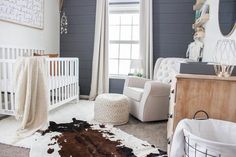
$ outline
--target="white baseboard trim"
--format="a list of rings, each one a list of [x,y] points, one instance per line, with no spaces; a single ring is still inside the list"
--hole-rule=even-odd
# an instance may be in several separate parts
[[[89,98],[89,96],[87,95],[80,95],[80,99],[83,99],[88,100]]]

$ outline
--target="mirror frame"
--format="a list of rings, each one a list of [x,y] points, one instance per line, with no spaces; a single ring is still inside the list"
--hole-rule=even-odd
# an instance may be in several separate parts
[[[222,30],[221,32],[223,36],[228,37],[232,35],[236,30],[236,21],[232,29],[229,34],[225,35],[222,33]]]
[[[221,0],[219,0],[218,9],[218,21],[219,27],[221,34],[225,37],[230,37],[236,30],[236,18],[235,21],[234,26],[232,28],[230,32],[226,35],[224,35],[221,29],[220,22],[220,15],[219,17],[220,11],[220,4]]]

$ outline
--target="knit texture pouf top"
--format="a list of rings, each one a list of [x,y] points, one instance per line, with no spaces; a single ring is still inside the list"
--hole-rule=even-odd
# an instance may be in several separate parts
[[[102,94],[98,96],[95,101],[94,114],[94,120],[99,122],[102,123],[106,123],[116,125],[120,125],[124,124],[128,122],[129,114],[129,108],[128,101],[127,97],[121,94]]]

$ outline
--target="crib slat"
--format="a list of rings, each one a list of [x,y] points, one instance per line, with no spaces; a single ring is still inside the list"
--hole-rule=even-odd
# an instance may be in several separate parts
[[[68,72],[67,75],[67,99],[70,98],[70,82],[69,78],[70,72],[70,61],[67,61],[68,65],[67,69],[68,67],[67,72]]]
[[[65,82],[65,68],[64,64],[65,64],[64,60],[62,60],[62,101],[65,100],[65,86],[64,88]]]
[[[69,66],[70,64],[69,68],[70,66],[69,71],[69,79],[68,77],[69,83],[69,90],[68,95],[69,93],[69,99],[71,96],[71,72],[72,66],[71,65],[71,61],[69,61]]]
[[[69,98],[68,97],[68,75],[69,71],[68,73],[68,68],[69,64],[68,66],[68,61],[65,61],[66,65],[66,69],[64,70],[66,70],[65,77],[65,82],[66,84],[65,89],[66,87],[65,95],[66,95],[65,99]]]
[[[76,75],[76,71],[77,67],[76,68],[77,64],[77,60],[75,60],[75,66],[74,75],[75,73],[74,78],[75,84],[75,88],[74,93],[75,91],[75,96],[79,96],[77,94],[77,86],[76,88],[77,84],[77,80],[75,79],[77,79]]]
[[[7,80],[7,66],[5,61],[3,64],[3,75],[4,89],[3,88],[4,92],[4,108],[7,109],[8,109],[8,103],[7,88],[7,83],[8,85]]]
[[[10,92],[9,90],[10,94],[10,102],[11,110],[14,110],[15,109],[14,105],[16,104],[14,104],[13,91],[14,93],[13,88],[13,72],[12,74],[13,70],[13,63],[10,63],[9,66],[9,72],[10,70],[9,77],[9,81],[11,82],[10,87]]]
[[[22,49],[18,49],[17,58],[20,56]]]
[[[54,62],[55,66],[54,64],[55,68],[55,94],[56,98],[55,99],[55,103],[59,102],[58,101],[58,72],[56,71],[58,71],[57,67],[58,69],[57,62],[57,61]]]
[[[78,83],[79,79],[79,60],[77,60],[76,63],[76,72],[75,70],[76,74],[76,93],[79,100],[79,81]]]
[[[63,90],[64,93],[64,101],[66,98],[66,71],[67,73],[66,69],[67,67],[65,59],[63,62],[64,62],[64,74],[63,81],[64,87],[63,85],[64,91]]]
[[[75,84],[74,85],[75,87],[74,88],[75,96],[77,96],[76,91],[76,81],[77,83],[76,78],[76,60],[74,64],[75,65],[74,70],[74,80]]]
[[[3,52],[2,51],[2,47],[0,47],[0,58],[3,58],[2,54]]]
[[[0,109],[3,109],[3,105],[2,94],[3,89],[2,88],[2,82],[0,82]],[[2,68],[3,64],[2,66],[2,62],[0,62],[0,79],[2,79],[3,74],[2,73],[3,69]],[[1,50],[1,55],[2,53],[2,48]]]
[[[68,61],[65,61],[65,99],[67,99],[68,91],[68,85],[67,87],[68,81],[67,77],[68,73]]]
[[[0,110],[4,109],[3,108],[3,104],[2,95],[2,91],[0,86],[1,93],[0,94]]]
[[[15,59],[18,58],[18,52],[20,50],[16,48],[15,51]]]
[[[75,89],[76,89],[75,82],[76,84],[75,79],[75,69],[76,61],[73,61],[73,79],[72,77],[73,81],[73,96],[76,96],[76,92]]]
[[[68,67],[68,64],[66,60],[65,62],[65,99],[67,99],[67,92],[68,94],[67,90],[67,86],[68,82],[67,83],[68,80],[67,79],[68,69],[67,71]]]
[[[75,61],[73,61],[73,75],[72,79],[73,83],[73,89],[72,87],[73,91],[73,96],[75,96],[75,78],[74,80],[75,76],[75,70],[74,72],[75,68]]]
[[[71,87],[70,92],[70,97],[73,97],[73,61],[70,61],[71,66],[70,69],[71,73],[70,71],[70,89]]]
[[[50,66],[51,64],[50,68],[51,66],[50,72],[51,70],[51,78],[52,82],[51,80],[52,88],[52,105],[54,105],[55,104],[54,99],[55,101],[55,96],[54,98],[55,94],[55,90],[54,92],[55,87],[54,83],[55,85],[54,71],[54,61],[50,61]]]
[[[69,62],[69,66],[68,73],[69,71],[68,76],[68,98],[72,97],[71,96],[71,76],[70,78],[71,72],[71,63],[72,62],[68,61]]]
[[[10,59],[10,55],[9,57],[10,53],[10,49],[8,48],[6,48],[6,53],[7,59]]]
[[[73,82],[74,73],[73,75],[74,71],[73,73],[74,65],[74,61],[71,61],[71,66],[72,64],[71,71],[71,95],[73,98],[74,94],[73,89],[74,85],[73,87],[74,80]]]
[[[58,84],[58,89],[59,87],[58,91],[59,89],[58,100],[60,103],[61,99],[61,62],[59,59],[58,64],[58,77],[59,79]]]

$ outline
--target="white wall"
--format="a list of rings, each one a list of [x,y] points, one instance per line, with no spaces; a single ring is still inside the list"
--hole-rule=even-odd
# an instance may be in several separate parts
[[[44,29],[42,30],[29,27],[15,24],[7,22],[0,21],[0,45],[3,46],[11,46],[16,47],[42,49],[49,53],[59,53],[60,44],[60,34],[59,29],[60,23],[59,4],[59,0],[44,0]],[[4,115],[0,115],[1,118]]]
[[[8,22],[6,22],[0,21],[0,45],[7,46],[19,47],[30,48],[43,49],[47,51],[45,52],[52,53],[59,53],[59,47],[60,47],[59,43],[60,39],[59,28],[60,17],[59,12],[59,0],[44,0],[44,29],[42,30],[29,27],[15,24]]]
[[[207,62],[213,61],[213,58],[216,44],[218,40],[225,39],[234,39],[236,42],[236,31],[230,36],[229,37],[223,36],[220,30],[219,21],[218,23],[219,15],[218,17],[219,7],[219,1],[221,0],[207,0],[207,2],[206,3],[210,5],[210,18],[208,22],[206,24],[205,30],[206,32],[204,42],[205,48],[204,46],[203,57],[203,61],[209,61]]]

